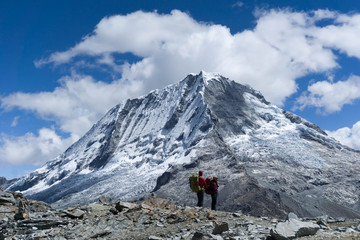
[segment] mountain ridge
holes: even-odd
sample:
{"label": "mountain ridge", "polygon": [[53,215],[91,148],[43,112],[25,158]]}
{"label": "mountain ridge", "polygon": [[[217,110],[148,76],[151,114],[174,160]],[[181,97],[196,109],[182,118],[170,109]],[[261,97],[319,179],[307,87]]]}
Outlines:
{"label": "mountain ridge", "polygon": [[[139,201],[153,192],[162,197],[172,199],[181,204],[194,204],[194,194],[189,191],[187,180],[190,173],[202,169],[206,175],[218,175],[220,181],[219,208],[223,210],[239,210],[251,214],[282,216],[295,207],[299,216],[331,214],[335,216],[343,214],[355,217],[359,216],[360,205],[357,193],[360,193],[360,187],[356,180],[357,162],[360,158],[358,152],[342,145],[330,137],[317,126],[294,114],[283,110],[267,102],[261,93],[247,86],[236,83],[218,74],[206,73],[202,71],[198,74],[190,74],[182,81],[138,98],[126,100],[113,108],[82,138],[57,158],[27,176],[22,178],[10,186],[8,190],[20,190],[30,198],[46,201],[57,207],[64,207],[96,200],[99,195],[107,195],[113,199]],[[329,210],[325,206],[332,206],[335,210]],[[121,188],[116,188],[116,183],[121,183]],[[337,177],[334,173],[348,178]],[[132,178],[140,177],[141,182]],[[347,167],[342,169],[339,164]],[[348,186],[344,189],[338,186]]]}

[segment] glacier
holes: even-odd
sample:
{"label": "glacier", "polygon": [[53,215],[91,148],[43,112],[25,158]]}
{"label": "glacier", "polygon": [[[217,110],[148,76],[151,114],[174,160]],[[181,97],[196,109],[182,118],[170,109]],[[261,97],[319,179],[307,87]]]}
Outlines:
{"label": "glacier", "polygon": [[[47,202],[54,207],[62,208],[96,201],[102,195],[116,200],[139,201],[152,194],[172,199],[179,204],[194,205],[196,200],[188,185],[188,176],[202,169],[206,176],[218,176],[220,185],[219,192],[219,210],[238,210],[254,215],[285,216],[290,210],[301,216],[315,216],[324,215],[335,216],[360,217],[360,180],[358,180],[360,153],[341,144],[329,136],[317,126],[294,114],[283,110],[267,101],[261,93],[246,85],[241,85],[218,74],[202,72],[195,74],[190,74],[180,82],[149,93],[141,97],[124,101],[113,108],[88,131],[85,135],[62,154],[42,167],[21,178],[7,188],[12,191],[20,191],[30,198]],[[209,205],[209,197],[205,203]]]}

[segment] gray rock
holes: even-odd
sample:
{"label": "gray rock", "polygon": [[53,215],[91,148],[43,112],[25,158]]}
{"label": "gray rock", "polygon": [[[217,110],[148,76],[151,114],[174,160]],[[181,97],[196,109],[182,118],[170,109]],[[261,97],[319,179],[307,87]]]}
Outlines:
{"label": "gray rock", "polygon": [[339,217],[334,220],[337,222],[345,222],[345,218],[343,217]]}
{"label": "gray rock", "polygon": [[68,223],[69,222],[59,219],[25,219],[27,220],[20,221],[17,223],[17,227],[20,228],[30,229],[34,227],[35,227],[38,229],[44,230],[45,229],[50,229],[54,227],[56,227],[60,225],[67,225]]}
{"label": "gray rock", "polygon": [[163,238],[155,236],[149,236],[149,238],[147,239],[152,240],[162,240]]}
{"label": "gray rock", "polygon": [[112,233],[109,231],[102,231],[104,232],[97,233],[91,236],[90,238],[93,239],[101,239],[110,234]]}
{"label": "gray rock", "polygon": [[292,212],[291,212],[287,215],[287,219],[286,220],[294,219],[299,220],[300,220],[296,214]]}
{"label": "gray rock", "polygon": [[195,232],[195,233],[191,239],[192,240],[201,240],[205,239],[204,236],[204,234],[200,232]]}
{"label": "gray rock", "polygon": [[65,212],[67,215],[68,216],[72,218],[83,218],[83,217],[85,213],[85,212],[79,209],[73,209],[71,210],[66,210]]}
{"label": "gray rock", "polygon": [[271,235],[274,239],[279,240],[294,239],[299,237],[306,236],[315,235],[316,233],[320,228],[320,226],[311,222],[303,222],[295,219],[291,219],[285,222],[278,223],[275,228],[271,229]]}
{"label": "gray rock", "polygon": [[345,232],[350,233],[355,233],[356,231],[355,230],[351,228],[347,228]]}
{"label": "gray rock", "polygon": [[19,212],[15,214],[14,217],[15,220],[23,220],[29,218],[29,215],[23,212]]}
{"label": "gray rock", "polygon": [[138,207],[138,205],[133,203],[125,202],[119,201],[121,202],[117,202],[115,208],[120,212],[124,210],[125,209],[134,209]]}
{"label": "gray rock", "polygon": [[227,222],[223,222],[219,223],[215,222],[215,226],[213,230],[212,234],[220,234],[224,232],[229,230],[229,226]]}
{"label": "gray rock", "polygon": [[106,197],[104,196],[100,196],[98,200],[99,203],[107,205],[109,203]]}
{"label": "gray rock", "polygon": [[15,205],[16,203],[16,201],[13,195],[12,194],[5,191],[0,191],[0,205],[5,205],[10,204]]}
{"label": "gray rock", "polygon": [[211,235],[210,233],[210,237],[212,237],[209,239],[216,240],[223,240],[224,238],[220,235]]}
{"label": "gray rock", "polygon": [[320,229],[330,229],[330,228],[327,224],[323,219],[319,219],[316,223],[322,228]]}
{"label": "gray rock", "polygon": [[346,232],[347,228],[343,227],[339,227],[335,229],[336,231],[341,232]]}
{"label": "gray rock", "polygon": [[109,210],[112,214],[117,215],[118,215],[119,211],[118,213],[118,210],[114,207]]}
{"label": "gray rock", "polygon": [[[96,203],[80,206],[63,211],[54,209],[35,201],[13,195],[16,200],[17,205],[0,205],[0,239],[54,239],[58,240],[73,239],[151,239],[155,240],[164,239],[178,240],[182,239],[191,240],[232,240],[265,239],[269,236],[270,226],[276,226],[271,222],[278,222],[270,218],[253,217],[242,215],[235,217],[232,212],[211,211],[205,208],[182,207],[168,204],[166,200],[156,199],[137,204],[121,203],[124,208],[121,212],[115,209],[115,204],[107,205]],[[359,219],[347,220],[340,224],[334,223],[329,225],[333,230],[323,228],[321,234],[340,239],[350,236],[354,239],[360,239],[360,232],[354,231],[359,223]],[[15,213],[29,211],[29,218],[22,219],[21,217],[14,219]],[[212,212],[215,221],[207,218],[208,212]],[[117,215],[111,213],[111,208]],[[1,219],[2,213],[5,217]],[[81,220],[77,218],[82,216]]]}
{"label": "gray rock", "polygon": [[243,215],[240,213],[235,212],[234,214],[233,212],[233,216],[236,217],[241,217]]}

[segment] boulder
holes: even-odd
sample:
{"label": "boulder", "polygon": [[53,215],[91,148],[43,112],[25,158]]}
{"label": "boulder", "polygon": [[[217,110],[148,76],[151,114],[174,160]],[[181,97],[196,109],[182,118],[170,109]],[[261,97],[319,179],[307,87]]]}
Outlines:
{"label": "boulder", "polygon": [[168,199],[166,199],[155,197],[150,197],[150,198],[143,202],[144,203],[154,208],[171,209],[175,208],[174,207],[174,202]]}
{"label": "boulder", "polygon": [[320,225],[310,222],[303,222],[299,220],[294,219],[290,219],[285,222],[281,222],[276,225],[275,228],[271,229],[271,235],[274,239],[279,240],[283,240],[299,238],[299,237],[306,236],[315,235],[318,230],[320,229]]}
{"label": "boulder", "polygon": [[229,230],[229,226],[227,222],[223,222],[219,223],[215,222],[215,224],[212,234],[220,234],[224,232]]}
{"label": "boulder", "polygon": [[104,196],[100,196],[98,200],[98,203],[105,205],[112,205],[113,203],[113,202],[112,198],[108,198]]}
{"label": "boulder", "polygon": [[142,209],[149,210],[151,211],[155,209],[154,208],[145,203],[141,203],[140,205]]}
{"label": "boulder", "polygon": [[291,212],[287,215],[287,219],[286,220],[294,219],[299,220],[300,220],[296,214],[292,212]]}
{"label": "boulder", "polygon": [[191,239],[192,240],[204,240],[205,238],[203,233],[199,232],[195,232],[195,233]]}
{"label": "boulder", "polygon": [[108,205],[109,203],[106,197],[104,196],[100,196],[98,200],[99,203],[101,204]]}
{"label": "boulder", "polygon": [[13,195],[12,194],[5,191],[0,191],[0,205],[15,205],[16,203],[16,201]]}
{"label": "boulder", "polygon": [[137,204],[128,202],[124,202],[120,201],[121,202],[117,202],[115,208],[120,212],[124,210],[125,209],[131,209],[129,210],[137,208],[138,206]]}
{"label": "boulder", "polygon": [[0,205],[0,214],[2,213],[6,214],[4,213],[11,213],[15,214],[17,212],[18,208],[15,206],[4,206]]}
{"label": "boulder", "polygon": [[206,216],[206,217],[208,220],[212,220],[216,219],[216,217],[213,211],[209,212],[208,212]]}
{"label": "boulder", "polygon": [[110,212],[115,215],[118,215],[118,212],[116,208],[114,207],[113,207],[109,209]]}
{"label": "boulder", "polygon": [[21,220],[28,219],[29,217],[29,215],[27,213],[23,212],[19,212],[15,214],[14,217],[15,220]]}
{"label": "boulder", "polygon": [[320,227],[322,229],[328,229],[329,231],[330,228],[324,220],[320,219],[316,222]]}
{"label": "boulder", "polygon": [[85,213],[85,212],[79,209],[73,209],[71,210],[67,210],[65,211],[66,215],[70,217],[71,218],[83,218],[83,217]]}

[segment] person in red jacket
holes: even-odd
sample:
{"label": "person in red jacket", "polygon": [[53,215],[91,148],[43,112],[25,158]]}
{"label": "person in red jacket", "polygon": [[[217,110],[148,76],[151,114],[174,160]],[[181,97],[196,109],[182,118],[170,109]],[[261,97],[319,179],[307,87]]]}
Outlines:
{"label": "person in red jacket", "polygon": [[215,175],[211,181],[210,180],[208,191],[211,195],[212,202],[211,204],[211,208],[212,210],[216,210],[217,196],[219,184],[218,186],[218,179]]}
{"label": "person in red jacket", "polygon": [[206,187],[207,189],[207,185],[204,178],[202,177],[203,173],[204,172],[200,170],[199,173],[198,182],[197,180],[197,185],[201,187],[201,189],[198,193],[197,191],[198,202],[197,206],[200,207],[204,206],[203,205],[204,195],[204,191]]}

